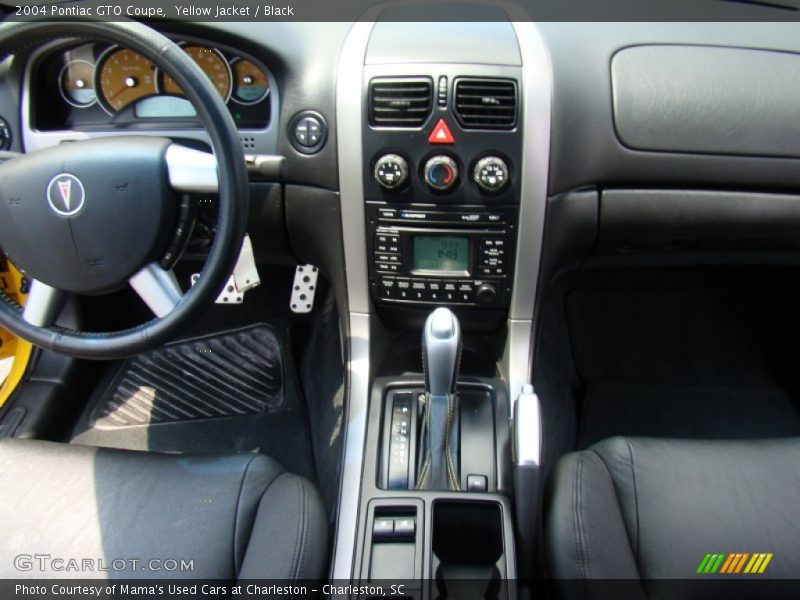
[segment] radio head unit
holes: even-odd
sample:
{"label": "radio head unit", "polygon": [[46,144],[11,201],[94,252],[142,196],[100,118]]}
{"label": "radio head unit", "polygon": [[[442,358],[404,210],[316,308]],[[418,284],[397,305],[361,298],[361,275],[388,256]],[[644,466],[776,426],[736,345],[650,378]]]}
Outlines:
{"label": "radio head unit", "polygon": [[507,307],[510,298],[514,232],[514,209],[505,209],[465,211],[461,208],[414,209],[376,204],[368,204],[370,267],[370,277],[374,300],[378,303],[440,304],[500,308]]}

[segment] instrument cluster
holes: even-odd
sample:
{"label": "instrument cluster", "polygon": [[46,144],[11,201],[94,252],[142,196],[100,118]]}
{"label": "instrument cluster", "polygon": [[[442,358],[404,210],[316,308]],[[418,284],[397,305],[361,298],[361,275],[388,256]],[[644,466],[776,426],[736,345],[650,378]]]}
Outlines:
{"label": "instrument cluster", "polygon": [[[189,125],[197,118],[195,110],[173,79],[140,53],[128,48],[95,43],[84,43],[56,51],[43,57],[34,76],[36,126],[44,130],[96,125],[174,121],[178,124]],[[183,40],[180,45],[208,77],[240,127],[265,128],[269,121],[271,86],[267,69],[254,58],[214,46]]]}

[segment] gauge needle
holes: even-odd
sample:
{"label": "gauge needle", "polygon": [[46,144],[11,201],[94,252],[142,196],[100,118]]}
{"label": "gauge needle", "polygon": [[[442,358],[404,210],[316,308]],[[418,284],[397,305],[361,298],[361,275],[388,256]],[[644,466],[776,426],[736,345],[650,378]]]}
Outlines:
{"label": "gauge needle", "polygon": [[108,101],[110,101],[114,99],[126,91],[132,88],[126,85],[119,89],[119,90],[108,97]]}

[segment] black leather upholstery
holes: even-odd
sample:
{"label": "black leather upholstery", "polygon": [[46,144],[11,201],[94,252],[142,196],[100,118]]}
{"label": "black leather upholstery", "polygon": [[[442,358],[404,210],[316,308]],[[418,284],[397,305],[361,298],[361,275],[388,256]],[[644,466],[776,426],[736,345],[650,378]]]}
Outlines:
{"label": "black leather upholstery", "polygon": [[[800,438],[750,441],[706,441],[612,438],[583,451],[564,456],[554,471],[547,494],[545,524],[548,576],[555,578],[577,580],[602,579],[681,579],[704,578],[695,573],[706,553],[771,553],[775,554],[761,578],[797,579],[800,572]],[[646,580],[638,590],[641,594],[651,596]]]}
{"label": "black leather upholstery", "polygon": [[[67,576],[232,579],[315,579],[324,576],[327,550],[327,527],[325,513],[314,486],[302,478],[285,472],[275,462],[262,455],[198,456],[168,455],[19,440],[0,441],[0,578]],[[48,554],[53,558],[71,559],[140,560],[135,570],[129,567],[104,573],[41,571],[37,562],[31,571],[19,572],[13,559],[20,554]],[[191,571],[140,570],[152,559],[194,561]]]}

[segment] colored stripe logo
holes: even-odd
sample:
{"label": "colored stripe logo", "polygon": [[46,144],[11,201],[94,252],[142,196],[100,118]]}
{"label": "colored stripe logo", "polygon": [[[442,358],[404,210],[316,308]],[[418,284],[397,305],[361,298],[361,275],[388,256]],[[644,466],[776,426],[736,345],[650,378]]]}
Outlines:
{"label": "colored stripe logo", "polygon": [[702,560],[696,571],[697,574],[763,574],[773,557],[773,553],[707,553]]}

